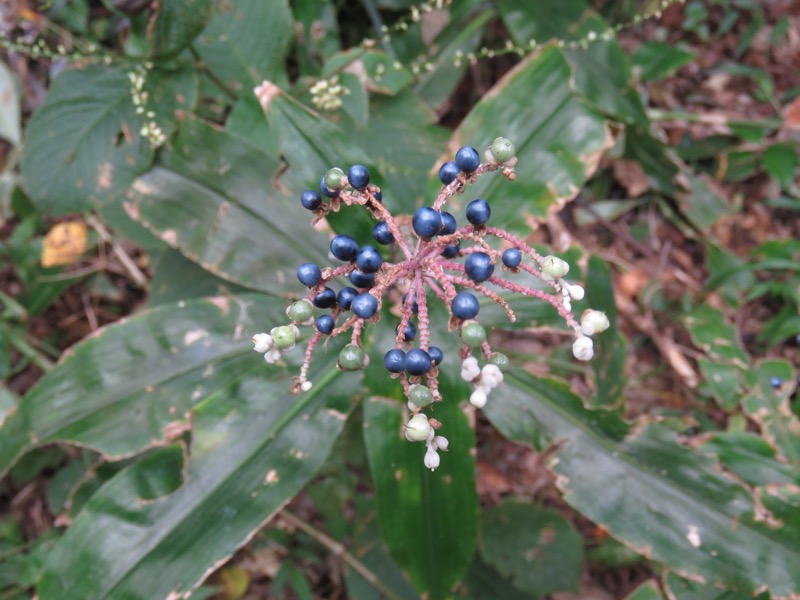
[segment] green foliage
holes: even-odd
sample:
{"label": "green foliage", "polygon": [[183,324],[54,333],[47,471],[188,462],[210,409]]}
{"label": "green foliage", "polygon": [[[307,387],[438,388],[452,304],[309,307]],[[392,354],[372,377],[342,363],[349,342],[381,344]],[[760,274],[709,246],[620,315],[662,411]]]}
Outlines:
{"label": "green foliage", "polygon": [[[763,359],[764,352],[800,335],[800,272],[797,240],[771,239],[742,257],[713,238],[720,221],[742,209],[723,195],[713,178],[719,171],[729,183],[763,173],[779,184],[781,210],[797,211],[797,145],[769,138],[780,122],[731,122],[725,134],[668,146],[652,125],[641,85],[667,77],[694,59],[696,53],[655,40],[628,56],[602,17],[583,0],[453,2],[440,25],[414,21],[362,47],[349,40],[374,36],[381,19],[392,25],[409,2],[378,1],[371,16],[326,0],[157,1],[132,17],[116,9],[95,23],[85,1],[51,16],[101,49],[59,74],[20,135],[18,95],[0,114],[0,135],[21,151],[20,179],[11,164],[0,189],[0,210],[15,219],[14,233],[0,251],[23,291],[0,294],[0,379],[9,380],[33,363],[46,373],[21,399],[0,385],[0,469],[11,488],[45,478],[48,509],[70,525],[25,543],[16,519],[0,519],[0,597],[34,590],[41,600],[201,597],[217,588],[199,586],[243,547],[281,549],[286,557],[272,579],[271,593],[310,598],[316,592],[302,565],[321,565],[328,549],[343,557],[342,580],[352,598],[534,598],[580,587],[584,559],[612,569],[643,563],[664,581],[647,580],[627,596],[631,600],[793,597],[800,588],[800,418],[793,402],[797,373],[786,359]],[[584,550],[584,539],[564,512],[515,497],[488,507],[476,489],[475,413],[463,408],[469,392],[459,377],[458,342],[443,341],[442,404],[434,406],[451,446],[435,473],[423,468],[421,443],[407,443],[401,431],[407,416],[399,383],[388,378],[379,359],[394,334],[387,307],[363,349],[373,358],[364,375],[336,369],[341,343],[320,344],[312,374],[314,388],[294,398],[289,391],[300,351],[271,366],[252,351],[251,335],[285,321],[286,301],[306,293],[294,278],[299,262],[326,260],[329,229],[368,242],[373,221],[358,211],[327,215],[324,232],[312,230],[297,197],[331,167],[366,164],[392,212],[413,212],[438,191],[437,163],[465,143],[483,151],[499,134],[513,139],[519,160],[514,183],[483,177],[454,203],[460,220],[466,203],[479,196],[492,202],[492,224],[524,235],[580,195],[575,222],[596,224],[655,211],[706,250],[709,279],[693,298],[647,300],[647,312],[676,306],[701,376],[695,400],[723,415],[725,426],[686,415],[623,417],[631,388],[630,367],[643,340],[628,340],[614,288],[616,270],[576,245],[560,255],[586,283],[586,305],[605,311],[611,327],[598,338],[592,367],[580,371],[563,346],[536,360],[586,393],[580,398],[563,380],[539,378],[514,367],[482,413],[506,440],[545,453],[564,503],[614,536]],[[153,284],[146,308],[76,344],[52,367],[49,346],[29,336],[29,319],[45,312],[72,281],[38,265],[46,218],[96,213],[123,237],[149,252]],[[708,6],[691,1],[683,11],[684,27],[702,40],[723,35],[743,20],[764,17],[757,4],[720,2],[723,20],[710,27]],[[470,66],[499,29],[508,39],[508,73],[471,87]],[[503,294],[519,318],[516,329],[540,326],[557,336],[565,330],[553,307],[517,294]],[[605,158],[629,160],[640,167],[648,188],[635,201],[613,193]],[[274,526],[284,506],[304,492],[332,538],[308,525],[291,534]],[[731,312],[757,302],[777,306],[750,344]],[[770,73],[731,64],[724,71],[750,79],[765,102],[777,103]],[[339,108],[319,108],[312,86],[333,77],[346,89]],[[486,301],[480,315],[486,330],[505,326],[503,309]],[[447,340],[445,312],[432,306],[432,338]],[[266,79],[281,89],[264,107],[252,93]],[[0,67],[0,99],[15,87],[9,72]],[[107,34],[119,25],[130,29],[123,48]],[[219,580],[238,589],[247,584],[233,572]],[[755,34],[748,25],[736,52],[744,52]],[[533,39],[533,52],[511,61]]]}

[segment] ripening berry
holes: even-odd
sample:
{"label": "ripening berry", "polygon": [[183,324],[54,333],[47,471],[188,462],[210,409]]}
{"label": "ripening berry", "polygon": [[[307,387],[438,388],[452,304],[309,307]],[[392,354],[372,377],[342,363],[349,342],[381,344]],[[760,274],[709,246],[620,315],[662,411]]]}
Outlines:
{"label": "ripening berry", "polygon": [[433,403],[433,397],[429,387],[422,385],[413,385],[410,389],[408,399],[415,405],[420,408],[424,408]]}
{"label": "ripening berry", "polygon": [[322,199],[319,193],[313,190],[305,190],[301,195],[301,202],[302,206],[308,210],[314,210],[318,208],[322,203]]}
{"label": "ripening berry", "polygon": [[335,324],[334,319],[329,315],[322,315],[316,319],[315,325],[317,330],[321,333],[328,335],[333,331]]}
{"label": "ripening berry", "polygon": [[466,320],[474,318],[479,313],[479,303],[476,297],[471,292],[463,291],[457,294],[451,302],[451,313],[457,318]]}
{"label": "ripening berry", "polygon": [[440,168],[438,176],[442,184],[447,185],[454,181],[460,173],[462,171],[455,162],[450,161],[443,164]]}
{"label": "ripening berry", "polygon": [[360,369],[364,366],[365,358],[365,354],[363,350],[355,344],[347,344],[340,352],[338,359],[338,364],[341,369],[345,371],[354,371]]}
{"label": "ripening berry", "polygon": [[298,280],[304,285],[308,287],[312,287],[318,284],[321,280],[322,275],[320,267],[313,263],[304,263],[298,267],[297,272]]}
{"label": "ripening berry", "polygon": [[309,320],[313,314],[313,308],[311,303],[304,299],[291,304],[286,311],[287,316],[294,321],[299,323],[303,323]]}
{"label": "ripening berry", "polygon": [[358,291],[351,287],[344,287],[338,292],[337,297],[337,302],[339,306],[342,310],[350,310],[352,301],[358,293]]}
{"label": "ripening berry", "polygon": [[412,219],[412,227],[415,233],[422,239],[430,239],[439,233],[443,226],[441,213],[429,207],[422,207],[415,212]]}
{"label": "ripening berry", "polygon": [[323,175],[320,181],[320,185],[319,186],[320,190],[325,196],[330,197],[334,197],[338,195],[340,190],[338,189],[330,189],[326,184],[325,179],[325,175]]}
{"label": "ripening berry", "polygon": [[444,357],[442,351],[439,347],[433,346],[429,346],[428,353],[431,358],[433,366],[437,366],[442,363]]}
{"label": "ripening berry", "polygon": [[391,349],[384,355],[384,365],[387,370],[392,373],[399,373],[404,371],[406,367],[406,353],[400,349]]}
{"label": "ripening berry", "polygon": [[316,295],[313,299],[313,304],[318,308],[324,309],[333,307],[336,303],[336,294],[330,287],[325,287],[323,291]]}
{"label": "ripening berry", "polygon": [[465,323],[462,327],[460,333],[461,339],[464,344],[472,348],[475,348],[481,345],[486,339],[486,333],[485,328],[475,321],[470,323]]}
{"label": "ripening berry", "polygon": [[326,172],[322,180],[329,190],[338,190],[342,188],[345,174],[341,168],[333,168]]}
{"label": "ripening berry", "polygon": [[502,137],[497,137],[491,145],[490,148],[491,153],[498,163],[503,163],[514,157],[516,151],[513,143],[509,140]]}
{"label": "ripening berry", "polygon": [[480,157],[478,152],[474,147],[468,146],[462,146],[457,152],[455,158],[455,162],[461,171],[469,174],[475,171],[480,165]]}
{"label": "ripening berry", "polygon": [[510,362],[508,357],[504,354],[497,352],[493,352],[488,362],[498,367],[502,373],[507,372],[510,366]]}
{"label": "ripening berry", "polygon": [[474,281],[479,283],[488,280],[493,273],[494,267],[490,256],[483,252],[476,252],[468,255],[465,262],[465,270],[468,277]]}
{"label": "ripening berry", "polygon": [[347,235],[341,234],[336,236],[331,240],[330,247],[331,254],[336,258],[342,261],[348,262],[354,260],[356,257],[359,249],[358,244],[355,239]]}
{"label": "ripening berry", "polygon": [[479,226],[485,225],[488,221],[491,215],[491,208],[488,202],[482,199],[476,199],[469,203],[466,209],[466,218],[472,225]]}
{"label": "ripening berry", "polygon": [[363,273],[357,270],[353,270],[349,275],[349,279],[353,285],[357,288],[361,289],[368,288],[372,286],[374,282],[374,274],[369,273]]}
{"label": "ripening berry", "polygon": [[514,268],[518,267],[521,263],[522,259],[522,254],[518,249],[514,248],[509,248],[503,252],[502,257],[502,261],[505,266],[510,268]]}
{"label": "ripening berry", "polygon": [[365,292],[357,295],[353,300],[351,306],[351,310],[359,317],[366,319],[371,318],[377,312],[378,306],[378,299],[374,296]]}
{"label": "ripening berry", "polygon": [[406,371],[411,375],[423,375],[431,369],[432,365],[430,355],[422,349],[415,348],[410,350],[406,353],[405,364]]}
{"label": "ripening berry", "polygon": [[353,165],[348,169],[347,177],[349,184],[354,188],[358,190],[364,189],[369,184],[370,178],[369,170],[364,165]]}
{"label": "ripening berry", "polygon": [[374,246],[363,246],[358,252],[356,259],[356,264],[361,272],[369,274],[377,272],[380,268],[383,262],[383,259],[379,251]]}
{"label": "ripening berry", "polygon": [[381,245],[388,245],[394,243],[394,237],[390,230],[386,221],[380,221],[373,227],[372,234],[374,239]]}

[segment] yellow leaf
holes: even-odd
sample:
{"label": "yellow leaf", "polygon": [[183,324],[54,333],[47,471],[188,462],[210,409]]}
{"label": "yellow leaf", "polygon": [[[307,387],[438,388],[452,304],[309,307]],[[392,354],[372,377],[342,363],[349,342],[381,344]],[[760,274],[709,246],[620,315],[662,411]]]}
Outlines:
{"label": "yellow leaf", "polygon": [[46,268],[54,266],[67,265],[75,261],[86,251],[88,238],[87,226],[80,222],[62,222],[53,226],[44,238],[41,259],[41,265]]}
{"label": "yellow leaf", "polygon": [[220,572],[220,580],[224,589],[224,596],[225,600],[240,600],[247,591],[250,583],[250,575],[247,570],[240,567],[228,567]]}

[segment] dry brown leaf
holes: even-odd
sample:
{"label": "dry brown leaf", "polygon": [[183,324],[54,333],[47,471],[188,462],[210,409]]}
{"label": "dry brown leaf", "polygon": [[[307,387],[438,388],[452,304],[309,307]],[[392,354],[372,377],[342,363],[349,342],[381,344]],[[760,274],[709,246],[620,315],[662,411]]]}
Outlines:
{"label": "dry brown leaf", "polygon": [[88,233],[86,225],[81,222],[74,221],[59,223],[53,226],[44,238],[40,264],[45,268],[70,264],[79,258],[87,249]]}
{"label": "dry brown leaf", "polygon": [[626,160],[615,160],[613,166],[614,175],[617,180],[627,191],[629,196],[632,198],[638,197],[650,189],[650,182],[639,162]]}

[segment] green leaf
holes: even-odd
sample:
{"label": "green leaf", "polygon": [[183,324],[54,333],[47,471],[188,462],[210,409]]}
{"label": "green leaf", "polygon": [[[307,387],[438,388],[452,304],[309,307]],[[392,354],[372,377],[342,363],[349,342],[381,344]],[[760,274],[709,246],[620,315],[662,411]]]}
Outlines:
{"label": "green leaf", "polygon": [[223,82],[228,89],[240,94],[251,94],[253,89],[265,79],[280,84],[285,79],[284,60],[294,35],[292,16],[286,0],[231,0],[224,4],[225,10],[214,15],[209,24],[196,40],[194,46],[212,73]]}
{"label": "green leaf", "polygon": [[683,578],[674,573],[667,573],[664,579],[664,585],[671,597],[677,598],[681,600],[769,600],[770,596],[767,592],[755,596],[750,594],[720,590],[706,585]]}
{"label": "green leaf", "polygon": [[727,431],[729,432],[715,432],[699,448],[704,452],[714,455],[719,462],[727,469],[734,473],[749,485],[756,486],[767,486],[771,484],[788,484],[800,485],[800,471],[796,468],[776,460],[776,450],[768,441],[753,433],[743,431],[739,432]]}
{"label": "green leaf", "polygon": [[650,580],[645,582],[639,586],[624,599],[626,600],[665,600],[656,582]]}
{"label": "green leaf", "polygon": [[515,144],[517,152],[516,180],[511,184],[498,173],[485,176],[467,189],[467,198],[453,202],[451,213],[461,209],[472,198],[481,197],[493,202],[492,223],[518,231],[527,231],[520,214],[522,209],[534,217],[542,217],[555,210],[574,197],[590,175],[594,172],[602,155],[611,146],[611,137],[605,121],[599,113],[585,106],[575,95],[570,84],[572,72],[562,52],[558,48],[547,47],[525,59],[496,84],[473,109],[455,132],[449,146],[453,150],[467,143],[483,151],[497,136],[506,136]]}
{"label": "green leaf", "polygon": [[272,179],[280,169],[278,162],[237,137],[195,119],[186,119],[170,152],[163,152],[157,165],[137,180],[128,194],[130,201],[125,205],[129,215],[193,261],[218,276],[243,286],[278,293],[285,292],[288,282],[295,282],[295,271],[302,257],[325,259],[328,239],[311,231],[299,202],[275,191]]}
{"label": "green leaf", "polygon": [[395,68],[395,61],[386,52],[379,50],[365,50],[361,48],[357,48],[338,53],[326,61],[323,75],[329,77],[337,74],[346,69],[351,69],[358,74],[367,90],[387,95],[395,95],[408,86],[412,81],[412,74],[405,68]]}
{"label": "green leaf", "polygon": [[788,189],[792,187],[795,181],[797,170],[800,165],[800,158],[797,147],[791,144],[773,144],[765,149],[761,157],[762,165],[769,175],[777,180],[783,189]]}
{"label": "green leaf", "polygon": [[726,200],[722,196],[720,192],[710,178],[686,173],[686,177],[690,187],[690,191],[676,195],[681,211],[690,222],[701,231],[707,232],[714,223],[722,216],[732,214],[733,210]]}
{"label": "green leaf", "polygon": [[564,385],[513,371],[506,374],[505,394],[494,396],[483,411],[507,438],[528,445],[542,439],[553,445],[550,462],[567,503],[649,558],[663,563],[684,574],[704,578],[707,583],[744,591],[768,589],[776,596],[787,595],[800,586],[800,540],[792,530],[769,526],[758,518],[754,501],[749,492],[720,472],[715,462],[678,443],[675,433],[662,426],[644,421],[631,430],[618,416],[602,410],[588,411]]}
{"label": "green leaf", "polygon": [[500,573],[509,578],[518,589],[542,596],[560,591],[578,589],[583,558],[583,538],[559,511],[533,504],[512,501],[501,503],[483,512],[481,520],[480,552],[483,559]]}
{"label": "green leaf", "polygon": [[539,597],[532,593],[524,593],[514,586],[480,558],[480,554],[476,553],[468,571],[458,588],[456,598],[467,600],[488,600],[492,599],[513,600],[532,600]]}
{"label": "green leaf", "polygon": [[[125,370],[107,369],[99,359],[82,370],[84,379],[106,378],[112,373],[127,377],[128,389],[150,383],[153,391],[139,388],[136,404],[128,407],[121,422],[106,418],[104,435],[132,438],[137,430],[147,434],[148,424],[137,418],[137,413],[155,413],[181,401],[192,405],[190,456],[187,468],[175,462],[178,445],[169,446],[124,469],[94,494],[50,555],[38,591],[41,599],[101,598],[144,598],[187,597],[190,591],[220,566],[313,477],[324,461],[358,396],[360,381],[356,374],[342,374],[334,368],[338,349],[332,349],[317,360],[311,374],[316,387],[294,399],[288,394],[289,381],[285,369],[267,365],[252,349],[248,332],[284,321],[281,301],[261,296],[245,296],[241,298],[200,300],[148,311],[76,348],[74,356],[86,355],[87,346],[108,356],[121,350],[110,345],[112,332],[137,354],[144,338],[164,338],[160,347],[152,349],[153,359],[166,364],[172,381],[159,381],[158,371],[141,356]],[[80,398],[84,409],[101,407],[108,388],[95,388]],[[109,442],[97,433],[88,440],[107,449]],[[285,355],[293,370],[297,368],[298,352]],[[171,492],[182,471],[184,484]],[[69,369],[67,362],[52,373]],[[177,336],[169,329],[182,325]],[[186,346],[186,335],[195,341]]]}
{"label": "green leaf", "polygon": [[131,83],[128,78],[128,68],[89,64],[82,68],[67,70],[55,79],[44,103],[33,115],[28,125],[27,136],[21,167],[25,190],[40,210],[55,215],[84,211],[113,201],[129,187],[137,175],[145,171],[151,162],[153,153],[148,141],[141,137],[140,130],[144,121],[136,112],[131,96]]}
{"label": "green leaf", "polygon": [[[431,600],[450,597],[452,589],[462,577],[472,559],[477,532],[478,505],[475,484],[475,464],[472,452],[474,436],[459,405],[459,394],[449,385],[443,387],[445,402],[436,405],[431,414],[444,424],[439,433],[449,440],[449,452],[440,452],[441,464],[433,473],[423,465],[424,444],[410,442],[405,439],[402,428],[409,415],[403,403],[381,396],[371,396],[364,404],[364,434],[371,471],[377,494],[377,503],[382,536],[398,566],[405,571],[420,592],[425,592]],[[383,380],[386,376],[381,365],[379,377]],[[376,382],[385,389],[387,384]]]}
{"label": "green leaf", "polygon": [[147,29],[146,36],[149,43],[148,54],[150,58],[164,59],[177,55],[193,41],[206,25],[211,15],[213,5],[212,0],[159,0],[156,4]]}
{"label": "green leaf", "polygon": [[644,82],[654,81],[668,77],[680,68],[693,61],[697,56],[693,53],[663,42],[652,41],[641,44],[632,56],[633,63],[639,68],[639,79]]}
{"label": "green leaf", "polygon": [[[499,0],[499,12],[517,44],[524,47],[532,40],[543,42],[556,38],[565,42],[564,54],[573,71],[572,87],[586,102],[619,121],[647,128],[649,124],[642,102],[632,80],[628,58],[617,41],[600,39],[600,34],[609,27],[589,6],[584,0],[541,0],[535,3],[512,0]],[[578,43],[576,47],[570,43],[593,35],[596,39],[583,47]]]}
{"label": "green leaf", "polygon": [[[741,401],[742,408],[749,417],[758,423],[765,438],[774,444],[779,452],[787,459],[800,467],[800,419],[792,412],[789,402],[796,386],[794,369],[787,361],[774,359],[761,361],[756,366],[752,375],[754,380],[752,389]],[[771,384],[772,377],[779,377],[784,383],[780,388],[774,389]]]}
{"label": "green leaf", "polygon": [[[243,300],[220,298],[178,303],[135,316],[121,324],[109,327],[74,347],[56,368],[47,373],[24,397],[15,413],[7,418],[0,432],[0,473],[4,473],[28,450],[48,443],[67,442],[92,448],[108,459],[119,459],[176,438],[189,429],[193,409],[205,398],[215,394],[237,376],[242,354],[253,359],[252,343],[244,328],[254,328],[247,316],[268,315],[258,326],[263,330],[286,320],[280,301],[245,296]],[[229,364],[227,369],[215,369],[214,364]]]}

